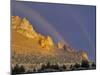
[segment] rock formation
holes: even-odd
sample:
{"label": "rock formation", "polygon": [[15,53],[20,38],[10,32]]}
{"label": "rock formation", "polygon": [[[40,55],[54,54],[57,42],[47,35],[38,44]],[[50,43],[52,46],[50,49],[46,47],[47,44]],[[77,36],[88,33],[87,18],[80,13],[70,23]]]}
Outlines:
{"label": "rock formation", "polygon": [[21,17],[17,16],[12,16],[12,27],[13,31],[15,31],[23,35],[28,38],[30,38],[34,40],[37,40],[40,44],[42,48],[50,49],[50,48],[54,46],[54,43],[52,38],[48,35],[49,36],[44,36],[36,32],[32,25],[33,24],[29,24],[31,23],[25,18],[22,19]]}
{"label": "rock formation", "polygon": [[36,31],[32,24],[27,20],[29,19],[18,17],[20,16],[12,16],[12,46],[11,44],[12,50],[12,64],[15,65],[16,63],[20,64],[24,64],[26,66],[27,64],[27,68],[31,68],[29,67],[32,66],[34,67],[34,64],[40,64],[40,63],[44,64],[48,62],[50,62],[52,64],[66,64],[71,63],[69,64],[80,63],[84,58],[84,60],[88,60],[88,56],[86,52],[79,52],[73,51],[75,50],[68,46],[66,46],[63,44],[59,42],[58,41],[57,47],[55,44],[51,36],[49,35],[47,35],[45,36],[40,33]]}

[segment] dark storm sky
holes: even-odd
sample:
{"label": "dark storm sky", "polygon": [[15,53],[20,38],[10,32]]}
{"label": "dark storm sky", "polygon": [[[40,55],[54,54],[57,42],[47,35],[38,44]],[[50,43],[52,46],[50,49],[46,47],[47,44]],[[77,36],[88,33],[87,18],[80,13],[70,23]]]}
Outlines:
{"label": "dark storm sky", "polygon": [[[48,34],[41,25],[37,22],[35,22],[35,21],[32,17],[33,14],[31,13],[29,15],[30,9],[35,11],[39,13],[39,15],[40,15],[54,27],[62,36],[71,46],[72,47],[78,50],[78,51],[80,50],[84,50],[88,52],[89,56],[89,57],[91,60],[95,60],[95,50],[96,52],[95,43],[96,36],[95,32],[96,24],[95,26],[96,20],[95,22],[96,7],[94,6],[75,5],[65,4],[55,4],[45,3],[29,2],[14,2],[16,3],[11,5],[13,6],[12,9],[12,15],[17,15],[23,17],[27,17],[33,25],[37,30],[39,32],[43,34]],[[55,36],[53,39],[56,40]],[[26,6],[23,6],[24,5]],[[18,6],[20,7],[17,7]],[[17,8],[14,8],[15,7]],[[52,31],[51,32],[52,34]],[[53,38],[53,35],[52,36]]]}

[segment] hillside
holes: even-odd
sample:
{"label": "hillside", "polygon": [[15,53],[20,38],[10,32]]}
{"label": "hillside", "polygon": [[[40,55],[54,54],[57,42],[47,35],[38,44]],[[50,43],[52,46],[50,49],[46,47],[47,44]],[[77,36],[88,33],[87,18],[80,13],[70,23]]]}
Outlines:
{"label": "hillside", "polygon": [[[40,33],[37,32],[32,25],[26,18],[22,18],[18,16],[12,16],[12,46],[11,44],[12,48],[12,65],[14,66],[16,64],[23,64],[27,69],[36,68],[38,68],[41,64],[45,64],[49,62],[51,63],[49,64],[58,64],[60,65],[65,64],[69,64],[80,63],[84,57],[85,60],[89,60],[88,59],[87,53],[83,52],[78,52],[70,50],[73,48],[66,48],[66,45],[65,48],[62,44],[58,43],[58,47],[54,42],[53,39],[49,35],[45,36]],[[31,68],[30,67],[31,65]]]}

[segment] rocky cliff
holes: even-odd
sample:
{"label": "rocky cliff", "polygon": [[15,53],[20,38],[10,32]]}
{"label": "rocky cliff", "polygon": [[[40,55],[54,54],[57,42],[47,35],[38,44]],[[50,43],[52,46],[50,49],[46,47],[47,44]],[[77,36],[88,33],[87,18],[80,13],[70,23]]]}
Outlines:
{"label": "rocky cliff", "polygon": [[16,63],[26,65],[24,66],[28,65],[27,68],[31,68],[29,67],[35,64],[36,67],[36,64],[41,64],[49,62],[52,64],[67,64],[80,63],[83,59],[85,60],[89,60],[88,57],[87,53],[83,51],[81,52],[77,52],[72,48],[65,45],[59,42],[56,46],[51,36],[49,35],[45,36],[40,33],[36,31],[32,24],[27,20],[29,19],[18,17],[20,16],[12,16],[12,41],[11,45],[12,49],[12,64],[15,65]]}
{"label": "rocky cliff", "polygon": [[49,49],[54,46],[54,44],[53,40],[49,35],[45,36],[41,35],[40,33],[36,32],[32,25],[26,18],[22,18],[18,16],[12,16],[12,30],[16,32],[21,34],[22,35],[30,39],[37,40],[37,41],[41,46],[43,48]]}

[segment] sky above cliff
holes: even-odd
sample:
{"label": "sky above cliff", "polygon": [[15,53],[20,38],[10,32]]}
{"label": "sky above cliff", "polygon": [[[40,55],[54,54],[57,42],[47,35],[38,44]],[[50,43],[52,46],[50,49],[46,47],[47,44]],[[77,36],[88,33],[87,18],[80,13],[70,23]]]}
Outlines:
{"label": "sky above cliff", "polygon": [[95,49],[96,39],[96,24],[96,7],[94,6],[75,5],[65,4],[56,4],[46,3],[30,2],[13,2],[12,5],[11,15],[17,15],[19,16],[28,18],[30,22],[31,22],[33,26],[38,32],[43,34],[46,35],[51,35],[53,38],[55,42],[61,41],[62,38],[64,42],[65,41],[72,47],[78,50],[78,51],[82,50],[86,50],[84,51],[88,52],[89,57],[91,60],[95,60],[95,55],[96,47]]}

